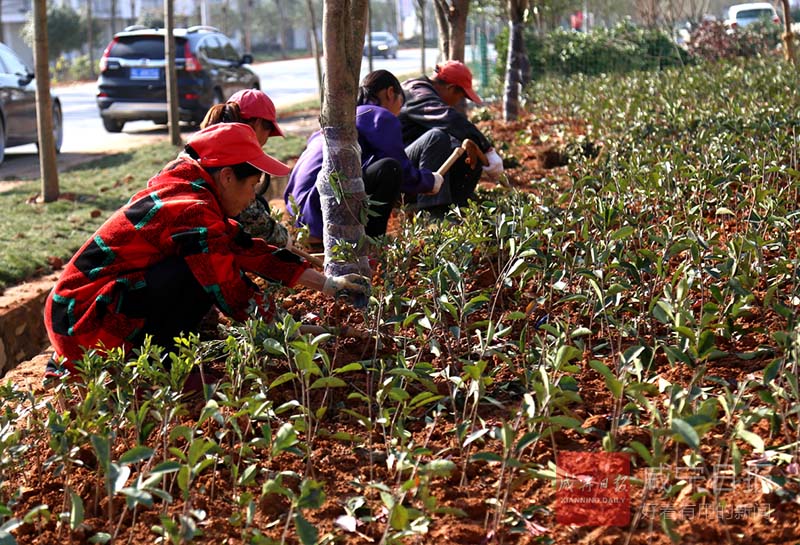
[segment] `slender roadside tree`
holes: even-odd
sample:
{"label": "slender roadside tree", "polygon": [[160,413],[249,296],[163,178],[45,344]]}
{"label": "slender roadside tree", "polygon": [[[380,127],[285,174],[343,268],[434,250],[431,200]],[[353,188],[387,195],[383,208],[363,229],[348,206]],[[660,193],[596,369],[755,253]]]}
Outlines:
{"label": "slender roadside tree", "polygon": [[325,0],[323,4],[323,52],[325,73],[320,123],[324,139],[322,168],[316,182],[320,196],[324,228],[323,241],[325,252],[325,273],[331,275],[354,273],[371,276],[366,250],[367,240],[364,229],[366,221],[367,201],[362,176],[360,151],[355,123],[355,109],[362,57],[362,50],[367,24],[367,0]]}
{"label": "slender roadside tree", "polygon": [[51,202],[57,200],[60,194],[55,145],[53,130],[52,107],[52,99],[50,93],[50,84],[48,54],[47,12],[47,0],[34,0],[34,59],[36,82],[36,104],[38,139],[40,172],[42,184],[41,189],[41,198],[43,202]]}
{"label": "slender roadside tree", "polygon": [[166,75],[165,73],[168,113],[168,126],[170,141],[173,146],[179,146],[181,143],[178,94],[178,90],[175,57],[174,16],[173,0],[164,0],[165,38]]}
{"label": "slender roadside tree", "polygon": [[110,13],[110,30],[112,37],[116,33],[117,25],[117,0],[111,0],[109,9]]}
{"label": "slender roadside tree", "polygon": [[427,0],[415,0],[414,4],[417,17],[420,24],[420,40],[421,62],[421,69],[420,74],[426,74],[425,52],[426,44],[426,18],[425,9]]}
{"label": "slender roadside tree", "polygon": [[784,32],[782,36],[784,47],[784,54],[787,61],[793,65],[796,65],[796,56],[794,42],[794,34],[791,27],[792,20],[789,0],[781,0],[784,17]]}
{"label": "slender roadside tree", "polygon": [[320,48],[316,15],[313,0],[307,0],[307,7],[309,15],[312,51],[315,61],[318,88],[320,92],[320,100],[322,103],[323,82],[322,69],[320,57]]}
{"label": "slender roadside tree", "polygon": [[524,18],[528,0],[507,0],[507,5],[509,24],[509,39],[506,66],[503,109],[504,119],[508,121],[517,120],[519,113],[519,101],[521,89],[525,79],[523,72],[527,62],[524,38]]}
{"label": "slender roadside tree", "polygon": [[469,11],[470,0],[434,0],[436,19],[439,32],[438,40],[440,56],[443,60],[458,60],[463,62],[465,60],[466,24]]}
{"label": "slender roadside tree", "polygon": [[90,70],[92,75],[95,76],[94,41],[95,43],[94,24],[94,20],[92,6],[92,0],[86,0],[86,33],[87,47]]}

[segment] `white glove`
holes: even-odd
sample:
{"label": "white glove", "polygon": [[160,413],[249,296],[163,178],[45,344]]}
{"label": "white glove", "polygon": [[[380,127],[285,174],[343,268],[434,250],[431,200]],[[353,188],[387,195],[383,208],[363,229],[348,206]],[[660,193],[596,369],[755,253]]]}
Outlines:
{"label": "white glove", "polygon": [[434,195],[438,194],[441,189],[444,180],[442,175],[441,175],[436,172],[432,172],[434,179],[434,183],[433,188],[428,192],[422,194],[427,195]]}
{"label": "white glove", "polygon": [[330,276],[326,277],[323,287],[322,292],[329,296],[336,298],[343,297],[352,305],[358,307],[365,307],[367,303],[370,292],[370,281],[367,277],[354,273],[338,276]]}
{"label": "white glove", "polygon": [[503,172],[503,163],[502,159],[493,148],[486,153],[486,157],[489,162],[488,165],[483,167],[484,174],[493,181],[498,179]]}

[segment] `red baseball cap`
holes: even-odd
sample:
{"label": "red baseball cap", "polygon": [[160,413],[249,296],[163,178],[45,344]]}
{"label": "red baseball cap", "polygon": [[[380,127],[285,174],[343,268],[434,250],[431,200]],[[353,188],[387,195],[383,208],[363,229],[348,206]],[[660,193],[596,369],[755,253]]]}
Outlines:
{"label": "red baseball cap", "polygon": [[290,167],[263,152],[252,127],[242,123],[219,123],[207,127],[193,134],[186,143],[194,149],[198,156],[197,162],[204,167],[228,167],[243,163],[249,164],[257,169],[272,175],[280,176],[287,175],[290,171]]}
{"label": "red baseball cap", "polygon": [[435,77],[439,80],[454,85],[458,86],[463,89],[467,97],[474,102],[479,104],[483,101],[472,88],[472,74],[468,67],[460,61],[454,60],[449,60],[435,66]]}
{"label": "red baseball cap", "polygon": [[233,102],[238,104],[243,118],[248,119],[260,118],[269,121],[273,124],[273,129],[270,134],[272,136],[284,136],[283,132],[278,125],[276,119],[276,109],[272,100],[262,91],[258,89],[244,89],[236,93],[229,98],[227,102]]}

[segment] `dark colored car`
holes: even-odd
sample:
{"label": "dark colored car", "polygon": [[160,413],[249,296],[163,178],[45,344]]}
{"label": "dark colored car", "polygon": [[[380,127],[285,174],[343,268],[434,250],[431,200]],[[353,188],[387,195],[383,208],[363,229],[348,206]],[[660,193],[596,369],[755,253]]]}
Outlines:
{"label": "dark colored car", "polygon": [[[398,45],[398,41],[391,33],[382,31],[371,32],[371,49],[373,57],[380,56],[387,58],[397,58]],[[370,46],[369,36],[365,39],[363,51],[363,56],[369,56]]]}
{"label": "dark colored car", "polygon": [[[5,148],[33,143],[38,144],[38,131],[36,113],[36,84],[32,70],[5,44],[0,43],[0,163],[4,162]],[[62,109],[59,99],[53,95],[52,103],[53,127],[56,151],[60,152],[63,139],[63,128]]]}
{"label": "dark colored car", "polygon": [[[125,31],[116,34],[105,50],[100,62],[97,102],[104,126],[108,132],[120,132],[127,121],[150,120],[160,124],[166,123],[168,114],[165,72],[166,63],[165,46],[165,28],[128,27]],[[248,65],[253,62],[250,54],[241,55],[228,37],[213,27],[196,26],[185,29],[174,29],[175,50],[180,120],[198,124],[212,105],[222,102],[233,93],[246,88],[260,88],[259,78]]]}

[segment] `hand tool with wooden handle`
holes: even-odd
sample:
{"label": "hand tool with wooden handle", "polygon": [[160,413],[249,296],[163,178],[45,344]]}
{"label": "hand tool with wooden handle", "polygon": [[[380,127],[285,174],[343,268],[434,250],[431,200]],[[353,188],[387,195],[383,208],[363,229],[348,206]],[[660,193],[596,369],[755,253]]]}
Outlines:
{"label": "hand tool with wooden handle", "polygon": [[313,265],[321,269],[324,265],[324,261],[319,257],[313,254],[308,253],[301,249],[296,247],[292,247],[289,251],[296,254],[310,262]]}
{"label": "hand tool with wooden handle", "polygon": [[488,161],[484,153],[476,143],[469,139],[464,139],[459,147],[455,149],[447,159],[436,172],[442,177],[465,152],[468,154],[467,162],[474,169],[481,165],[488,165]]}

